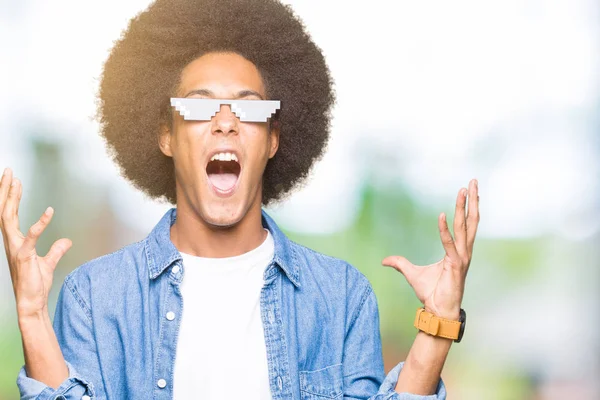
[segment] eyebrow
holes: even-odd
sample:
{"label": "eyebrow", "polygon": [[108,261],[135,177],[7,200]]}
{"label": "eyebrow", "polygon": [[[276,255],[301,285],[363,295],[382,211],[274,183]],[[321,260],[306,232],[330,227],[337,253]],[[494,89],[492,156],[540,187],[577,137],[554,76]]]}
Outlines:
{"label": "eyebrow", "polygon": [[[250,96],[255,96],[261,99],[262,100],[264,100],[263,96],[259,93],[255,91],[251,90],[243,90],[238,92],[236,96],[233,98],[237,99]],[[197,95],[201,95],[214,98],[215,96],[213,92],[207,89],[196,89],[187,93],[184,97],[188,98],[188,96],[196,94]]]}

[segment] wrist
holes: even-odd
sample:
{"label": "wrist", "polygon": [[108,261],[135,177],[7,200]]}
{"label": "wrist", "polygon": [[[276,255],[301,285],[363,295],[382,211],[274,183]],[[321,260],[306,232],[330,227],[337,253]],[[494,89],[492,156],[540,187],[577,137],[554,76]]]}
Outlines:
{"label": "wrist", "polygon": [[41,324],[46,324],[50,319],[47,308],[33,312],[26,312],[21,310],[17,310],[18,322],[20,328],[26,328],[30,326],[38,326]]}
{"label": "wrist", "polygon": [[456,309],[448,310],[433,310],[426,306],[424,306],[425,311],[429,312],[433,314],[437,317],[453,321],[458,321],[460,317],[460,307]]}

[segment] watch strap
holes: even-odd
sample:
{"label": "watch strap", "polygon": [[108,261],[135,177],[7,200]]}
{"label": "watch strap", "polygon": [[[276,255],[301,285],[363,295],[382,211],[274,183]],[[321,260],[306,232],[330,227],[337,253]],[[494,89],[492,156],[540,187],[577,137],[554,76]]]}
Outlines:
{"label": "watch strap", "polygon": [[439,317],[427,311],[421,306],[417,311],[414,323],[414,327],[431,335],[455,340],[458,339],[462,321],[450,320]]}

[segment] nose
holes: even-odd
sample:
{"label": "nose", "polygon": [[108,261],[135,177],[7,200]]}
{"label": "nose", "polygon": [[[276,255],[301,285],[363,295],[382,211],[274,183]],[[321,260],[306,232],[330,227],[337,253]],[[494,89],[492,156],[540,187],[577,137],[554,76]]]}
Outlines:
{"label": "nose", "polygon": [[238,133],[238,123],[239,121],[237,117],[231,110],[230,105],[221,105],[220,109],[212,119],[212,133],[223,133],[227,134],[232,133]]}

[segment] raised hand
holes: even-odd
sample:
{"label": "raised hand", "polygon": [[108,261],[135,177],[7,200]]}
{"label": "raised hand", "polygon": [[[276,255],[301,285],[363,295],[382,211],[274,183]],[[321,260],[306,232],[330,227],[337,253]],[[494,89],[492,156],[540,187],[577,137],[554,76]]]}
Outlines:
{"label": "raised hand", "polygon": [[18,212],[22,191],[21,181],[13,177],[11,169],[6,168],[0,182],[0,227],[3,239],[16,301],[18,317],[22,319],[40,316],[47,312],[48,295],[53,281],[53,274],[57,264],[64,254],[70,249],[72,242],[68,239],[57,240],[51,247],[46,256],[40,257],[37,253],[35,247],[38,239],[52,219],[53,210],[50,206],[41,217],[28,231],[26,236],[20,232]]}
{"label": "raised hand", "polygon": [[441,261],[425,266],[416,266],[401,256],[388,256],[382,260],[382,265],[392,267],[402,273],[415,292],[418,298],[423,304],[426,310],[440,317],[453,320],[458,320],[464,291],[466,276],[470,265],[477,228],[480,218],[478,205],[479,201],[477,181],[472,179],[468,192],[468,215],[466,215],[467,189],[461,187],[456,204],[454,223],[454,240],[449,230],[445,215],[443,212],[438,218],[438,226],[442,243],[446,253]]}

